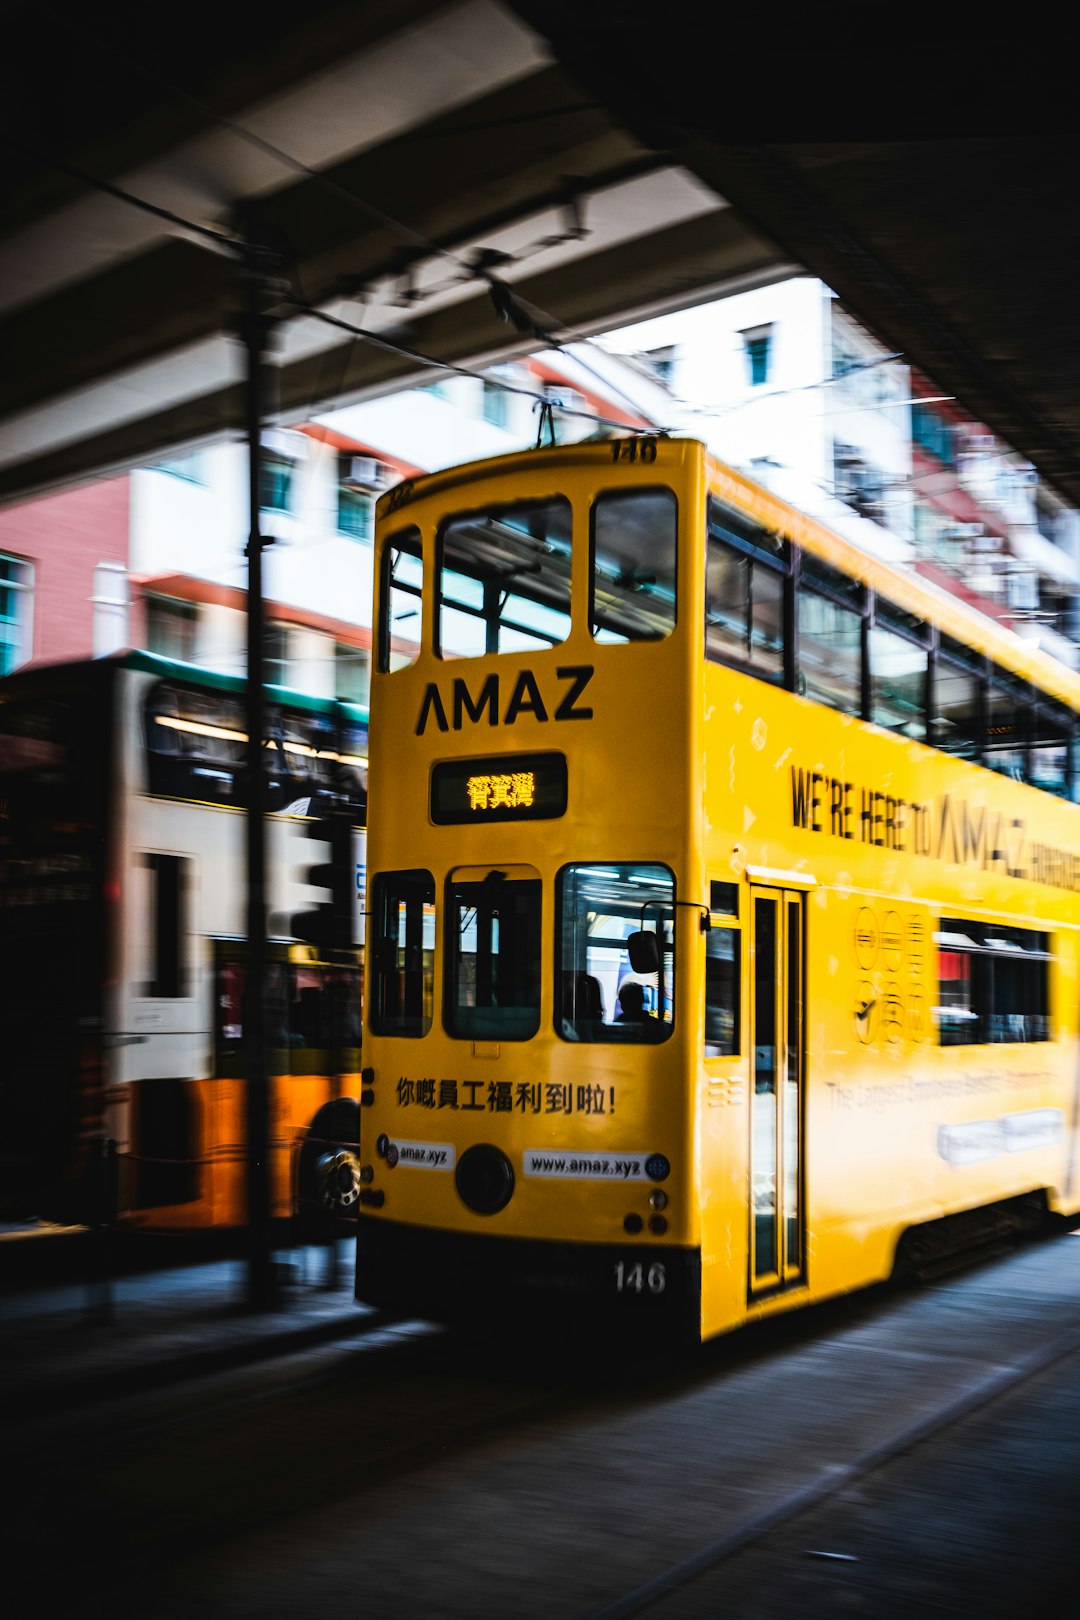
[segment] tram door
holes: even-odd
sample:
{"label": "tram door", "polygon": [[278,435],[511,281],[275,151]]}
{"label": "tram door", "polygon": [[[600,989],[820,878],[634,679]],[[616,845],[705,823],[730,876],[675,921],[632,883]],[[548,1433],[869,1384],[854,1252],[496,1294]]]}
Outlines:
{"label": "tram door", "polygon": [[751,1003],[753,1067],[750,1156],[750,1294],[771,1292],[803,1281],[805,1260],[802,1157],[804,1058],[804,894],[792,889],[751,887]]}

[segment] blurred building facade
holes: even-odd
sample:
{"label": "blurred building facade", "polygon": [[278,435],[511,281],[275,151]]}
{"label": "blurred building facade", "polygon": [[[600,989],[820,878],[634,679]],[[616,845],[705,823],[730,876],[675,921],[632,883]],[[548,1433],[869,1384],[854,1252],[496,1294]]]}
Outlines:
{"label": "blurred building facade", "polygon": [[[366,703],[370,668],[374,504],[380,492],[401,478],[559,438],[572,441],[620,427],[655,428],[703,438],[715,453],[881,558],[924,575],[1074,667],[1080,665],[1080,519],[1040,482],[1034,469],[859,327],[820,281],[801,276],[495,369],[483,376],[447,373],[423,387],[350,406],[264,433],[261,529],[271,542],[264,558],[268,680],[319,695]],[[164,459],[155,465],[0,510],[0,674],[27,662],[91,656],[134,645],[229,674],[246,668],[247,453],[243,443],[219,443]]]}
{"label": "blurred building facade", "polygon": [[[598,418],[626,428],[654,425],[637,398],[665,404],[665,390],[624,362],[601,353],[581,361],[564,354],[525,359],[490,376],[448,375],[429,385],[263,433],[260,529],[269,543],[263,565],[268,682],[366,705],[371,651],[374,507],[379,494],[401,478],[559,437],[571,441],[598,431]],[[0,510],[0,675],[28,662],[99,656],[132,645],[223,673],[242,674],[246,667],[248,461],[244,443],[218,443],[163,459],[157,464]]]}
{"label": "blurred building facade", "polygon": [[1080,662],[1080,519],[1011,448],[863,330],[822,282],[801,276],[689,310],[637,324],[601,340],[611,351],[632,359],[672,389],[682,430],[699,434],[718,456],[760,480],[801,510],[820,518],[874,554],[920,573],[1075,668]]}

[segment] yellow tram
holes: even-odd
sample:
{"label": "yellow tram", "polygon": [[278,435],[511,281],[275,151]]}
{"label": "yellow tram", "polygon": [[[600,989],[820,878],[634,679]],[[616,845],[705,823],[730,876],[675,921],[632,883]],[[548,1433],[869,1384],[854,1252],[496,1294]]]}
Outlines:
{"label": "yellow tram", "polygon": [[1080,679],[916,576],[891,569],[710,458],[697,441],[634,437],[515,454],[406,482],[379,500],[376,541],[378,656],[371,691],[369,882],[357,1298],[449,1321],[487,1313],[542,1325],[598,1319],[704,1339],[749,1320],[886,1278],[902,1250],[930,1262],[990,1230],[1080,1208],[1077,1150],[1080,879]]}

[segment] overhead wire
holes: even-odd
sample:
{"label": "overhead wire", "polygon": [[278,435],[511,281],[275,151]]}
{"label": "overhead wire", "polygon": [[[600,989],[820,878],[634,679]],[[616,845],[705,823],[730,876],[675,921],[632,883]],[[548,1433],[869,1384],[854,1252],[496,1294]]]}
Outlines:
{"label": "overhead wire", "polygon": [[[444,259],[454,266],[462,280],[484,281],[498,316],[555,353],[565,353],[567,342],[586,348],[594,346],[592,337],[567,329],[560,339],[551,329],[557,318],[524,299],[495,274],[491,264],[502,256],[487,257],[482,250],[466,260],[291,154],[230,116],[220,113],[152,67],[96,33],[81,20],[72,19],[79,33],[96,47],[108,53],[199,113],[201,117],[239,137],[292,172],[303,176],[347,206],[388,229],[432,257]],[[195,224],[132,195],[109,182],[92,177],[59,159],[55,163],[67,173],[160,217],[237,252],[242,250],[240,240]],[[644,415],[641,404],[579,354],[573,355],[574,362],[639,415]],[[580,214],[580,196],[569,198],[575,218],[567,239],[578,239],[586,233]],[[603,426],[627,427],[587,412],[572,412],[560,406],[560,414],[586,416]],[[484,376],[483,380],[513,393],[501,378]],[[426,362],[444,369],[462,371],[428,356]]]}

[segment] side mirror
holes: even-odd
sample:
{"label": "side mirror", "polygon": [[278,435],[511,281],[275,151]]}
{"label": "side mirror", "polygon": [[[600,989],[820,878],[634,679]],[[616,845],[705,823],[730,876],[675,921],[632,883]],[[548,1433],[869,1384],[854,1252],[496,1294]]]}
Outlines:
{"label": "side mirror", "polygon": [[636,931],[627,937],[627,947],[631,968],[635,974],[648,975],[658,972],[660,965],[660,957],[657,936],[653,931]]}

